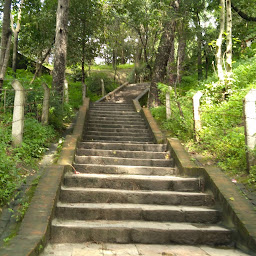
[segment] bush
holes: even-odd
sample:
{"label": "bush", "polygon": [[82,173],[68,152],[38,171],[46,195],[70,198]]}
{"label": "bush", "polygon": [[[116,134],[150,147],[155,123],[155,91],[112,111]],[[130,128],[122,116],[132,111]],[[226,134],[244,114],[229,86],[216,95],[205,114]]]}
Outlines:
{"label": "bush", "polygon": [[69,104],[75,109],[79,109],[79,107],[83,104],[82,99],[82,83],[80,82],[73,82],[69,81]]}
{"label": "bush", "polygon": [[110,78],[109,78],[107,74],[99,72],[95,73],[92,73],[86,80],[86,82],[87,88],[90,93],[94,93],[98,95],[101,95],[102,91],[102,84],[101,79],[102,81],[103,79],[106,92],[107,93],[111,92],[119,86],[119,84],[115,82]]}
{"label": "bush", "polygon": [[[256,56],[247,60],[242,60],[234,64],[233,76],[234,80],[232,86],[219,83],[215,75],[204,81],[197,83],[192,80],[194,76],[186,77],[184,81],[177,88],[178,101],[179,101],[185,118],[181,117],[175,99],[174,91],[171,91],[171,100],[172,118],[166,121],[165,112],[165,105],[151,110],[156,119],[160,121],[163,128],[171,132],[172,136],[176,136],[186,143],[187,146],[198,152],[212,156],[222,169],[233,175],[238,174],[242,175],[246,173],[246,152],[243,117],[243,100],[245,96],[251,88],[256,88]],[[203,96],[201,99],[201,108],[200,106],[202,128],[199,135],[200,139],[199,144],[195,141],[191,143],[193,136],[193,119],[192,96],[199,90],[203,92]],[[160,98],[163,104],[165,104],[166,85],[160,84],[159,87],[161,91]],[[255,176],[255,171],[253,171],[249,179],[253,184]]]}
{"label": "bush", "polygon": [[11,122],[2,121],[0,124],[0,135],[1,139],[0,146],[0,204],[1,206],[7,203],[12,195],[15,189],[21,185],[24,180],[26,176],[30,174],[27,166],[34,168],[35,164],[45,151],[48,147],[50,142],[56,137],[56,133],[51,126],[43,126],[36,120],[32,118],[26,118],[25,122],[24,137],[23,142],[21,147],[13,148],[11,146]]}
{"label": "bush", "polygon": [[150,79],[150,71],[146,64],[142,64],[138,66],[135,66],[131,73],[129,74],[128,78],[128,82],[131,83],[136,83],[140,82],[140,78],[144,81],[149,81]]}

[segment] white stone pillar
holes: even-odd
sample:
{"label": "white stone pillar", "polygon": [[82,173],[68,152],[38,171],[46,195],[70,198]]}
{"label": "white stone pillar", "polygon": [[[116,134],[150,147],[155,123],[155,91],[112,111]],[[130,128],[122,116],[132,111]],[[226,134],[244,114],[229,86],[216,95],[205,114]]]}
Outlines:
{"label": "white stone pillar", "polygon": [[171,110],[171,106],[170,103],[171,105],[170,96],[170,92],[172,88],[169,86],[168,85],[168,89],[166,93],[166,118],[167,120],[171,118],[171,114],[172,114]]}
{"label": "white stone pillar", "polygon": [[44,91],[44,96],[43,103],[42,114],[41,121],[43,125],[47,125],[49,120],[49,115],[50,99],[50,90],[46,83],[44,83],[42,84]]}
{"label": "white stone pillar", "polygon": [[106,96],[105,95],[105,88],[104,81],[102,78],[101,80],[102,93],[102,97]]}
{"label": "white stone pillar", "polygon": [[195,137],[196,141],[199,141],[199,133],[201,129],[201,121],[199,109],[200,107],[200,100],[203,94],[201,93],[203,92],[198,91],[193,97],[193,108],[194,124],[194,129]]}
{"label": "white stone pillar", "polygon": [[64,96],[63,94],[64,100],[64,101],[62,102],[67,103],[69,102],[69,95],[68,88],[69,84],[68,86],[68,82],[65,78],[64,84],[64,88],[63,92]]}
{"label": "white stone pillar", "polygon": [[250,171],[250,167],[254,165],[256,165],[256,160],[250,151],[254,149],[256,145],[256,111],[255,107],[256,95],[256,91],[255,89],[251,89],[244,99],[244,111],[245,131],[245,141],[247,148],[246,156],[247,158],[247,168],[248,174]]}
{"label": "white stone pillar", "polygon": [[15,92],[14,107],[13,114],[12,133],[12,145],[16,147],[22,145],[24,126],[24,115],[25,97],[25,93],[24,89],[20,83],[20,82],[16,80],[12,82],[12,87],[14,88]]}

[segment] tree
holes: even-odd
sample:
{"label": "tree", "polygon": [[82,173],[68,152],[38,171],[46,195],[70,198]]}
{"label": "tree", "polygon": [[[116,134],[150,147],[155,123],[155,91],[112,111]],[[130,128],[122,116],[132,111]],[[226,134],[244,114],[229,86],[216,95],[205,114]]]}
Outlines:
{"label": "tree", "polygon": [[21,0],[18,12],[17,22],[16,24],[16,28],[14,25],[14,19],[12,15],[11,16],[11,26],[14,37],[13,44],[13,53],[12,68],[14,73],[16,73],[17,60],[18,46],[18,38],[21,26],[21,20],[22,10],[24,2],[24,0]]}
{"label": "tree", "polygon": [[[165,0],[161,3],[157,1],[145,0],[134,0],[130,1],[126,0],[111,0],[111,7],[113,7],[116,13],[117,17],[134,31],[136,32],[140,45],[142,49],[143,57],[143,61],[146,65],[146,67],[149,71],[151,77],[152,73],[152,63],[155,56],[155,46],[158,41],[161,34],[162,28],[162,21],[161,12],[168,4],[166,6]],[[170,3],[170,0],[166,1]]]}
{"label": "tree", "polygon": [[65,79],[66,62],[67,50],[67,36],[68,22],[69,0],[58,0],[57,16],[56,21],[56,27],[55,48],[54,64],[53,75],[53,87],[56,92],[57,92],[58,96],[62,99],[63,94],[63,90]]}
{"label": "tree", "polygon": [[256,22],[256,17],[249,16],[249,15],[244,12],[240,10],[231,2],[231,6],[234,11],[237,12],[238,15],[242,18],[247,21],[251,21]]}
{"label": "tree", "polygon": [[225,26],[225,9],[226,11],[225,4],[225,0],[220,0],[220,25],[219,36],[216,43],[216,61],[218,76],[220,81],[224,82],[224,77],[223,64],[222,51],[222,47],[223,37]]}
{"label": "tree", "polygon": [[100,1],[84,0],[73,0],[70,5],[69,20],[70,21],[69,28],[68,60],[68,64],[73,65],[77,65],[81,66],[82,72],[82,83],[85,87],[85,77],[86,79],[85,67],[86,65],[91,66],[95,57],[97,56],[99,52],[101,33],[103,25],[102,5]]}
{"label": "tree", "polygon": [[42,3],[40,0],[24,1],[24,12],[23,10],[21,29],[22,33],[19,34],[19,51],[24,55],[36,62],[36,70],[33,78],[31,82],[32,84],[35,78],[41,74],[42,67],[44,62],[49,56],[54,46],[55,38],[56,14],[57,4],[57,0],[44,0]]}
{"label": "tree", "polygon": [[[165,21],[163,32],[160,40],[156,57],[154,65],[153,73],[148,102],[148,106],[151,107],[155,107],[160,105],[160,101],[158,93],[157,83],[159,82],[164,83],[165,80],[166,82],[167,69],[167,65],[170,57],[171,51],[172,50],[174,45],[175,29],[176,23],[175,19],[171,19],[171,17]],[[171,5],[172,3],[174,1],[171,1]]]}
{"label": "tree", "polygon": [[3,82],[7,67],[10,53],[11,40],[12,34],[11,36],[10,21],[11,5],[12,1],[10,0],[6,0],[4,4],[3,18],[2,27],[1,47],[0,52],[0,91],[3,85]]}
{"label": "tree", "polygon": [[226,18],[227,35],[226,50],[226,62],[227,78],[229,83],[231,83],[232,71],[232,15],[231,0],[226,0],[227,17]]}

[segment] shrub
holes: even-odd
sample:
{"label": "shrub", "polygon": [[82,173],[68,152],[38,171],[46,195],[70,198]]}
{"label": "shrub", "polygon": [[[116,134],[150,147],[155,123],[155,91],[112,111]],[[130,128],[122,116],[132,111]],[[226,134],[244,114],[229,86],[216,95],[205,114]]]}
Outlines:
{"label": "shrub", "polygon": [[99,72],[95,73],[93,73],[86,79],[86,83],[88,90],[89,91],[98,95],[101,95],[102,89],[102,84],[101,79],[102,81],[103,79],[106,92],[107,93],[111,92],[112,91],[119,86],[119,84],[115,82],[110,78],[109,78],[107,74]]}

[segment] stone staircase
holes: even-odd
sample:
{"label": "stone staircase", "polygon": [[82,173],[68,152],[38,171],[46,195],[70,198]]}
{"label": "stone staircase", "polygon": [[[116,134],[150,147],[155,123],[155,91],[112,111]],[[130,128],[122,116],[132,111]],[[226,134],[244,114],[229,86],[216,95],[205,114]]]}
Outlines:
{"label": "stone staircase", "polygon": [[64,179],[56,209],[55,218],[52,222],[51,243],[80,243],[90,241],[100,243],[133,243],[156,244],[189,244],[230,245],[232,237],[232,232],[221,225],[221,213],[214,208],[214,200],[211,194],[202,192],[203,180],[196,178],[179,177],[173,161],[165,145],[155,144],[152,136],[144,120],[134,109],[132,104],[124,103],[108,103],[94,103],[90,109],[83,140],[78,146],[74,164],[76,173],[66,173]]}

